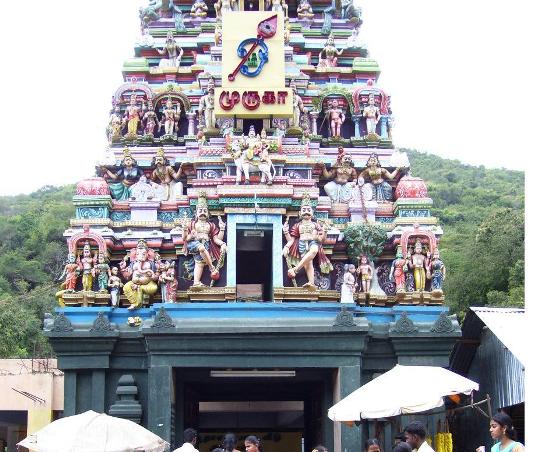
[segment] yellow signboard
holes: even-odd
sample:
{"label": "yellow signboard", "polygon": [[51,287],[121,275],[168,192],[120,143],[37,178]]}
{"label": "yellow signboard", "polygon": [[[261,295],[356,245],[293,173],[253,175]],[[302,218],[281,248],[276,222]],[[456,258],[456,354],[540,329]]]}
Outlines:
{"label": "yellow signboard", "polygon": [[215,90],[215,117],[234,116],[243,118],[250,117],[287,117],[292,116],[293,95],[291,90],[285,87],[284,34],[283,17],[281,13],[256,11],[252,12],[224,12],[223,17],[222,82],[222,87]]}

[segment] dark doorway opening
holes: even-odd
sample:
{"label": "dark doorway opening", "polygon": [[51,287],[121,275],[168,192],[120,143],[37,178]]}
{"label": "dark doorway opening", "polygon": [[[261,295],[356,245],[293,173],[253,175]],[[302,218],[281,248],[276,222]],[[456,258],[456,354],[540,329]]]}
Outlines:
{"label": "dark doorway opening", "polygon": [[236,267],[237,299],[245,301],[269,301],[273,299],[272,295],[272,236],[273,234],[272,225],[237,225],[236,258]]}
{"label": "dark doorway opening", "polygon": [[249,435],[256,435],[262,440],[265,452],[299,452],[312,449],[316,444],[332,442],[332,427],[325,414],[332,401],[332,372],[316,369],[305,369],[297,370],[294,377],[222,377],[213,377],[217,370],[205,369],[188,369],[178,368],[176,372],[176,402],[175,423],[176,435],[175,446],[181,445],[183,429],[190,427],[195,428],[199,431],[200,443],[198,447],[200,452],[209,452],[213,447],[220,444],[225,433],[234,432],[238,439],[237,449],[244,450],[244,438]]}
{"label": "dark doorway opening", "polygon": [[243,122],[243,132],[247,137],[249,133],[250,126],[254,126],[254,128],[256,135],[260,135],[261,131],[263,127],[263,120],[261,119],[244,119]]}

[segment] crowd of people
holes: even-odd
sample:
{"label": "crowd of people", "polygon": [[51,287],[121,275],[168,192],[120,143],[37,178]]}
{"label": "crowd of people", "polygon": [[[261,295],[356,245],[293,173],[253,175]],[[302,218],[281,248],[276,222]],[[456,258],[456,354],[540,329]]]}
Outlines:
{"label": "crowd of people", "polygon": [[[498,412],[491,418],[489,430],[492,438],[498,442],[491,447],[490,452],[524,452],[524,446],[516,441],[517,433],[513,426],[511,417],[503,412]],[[392,452],[436,452],[426,440],[427,432],[424,424],[418,421],[412,421],[407,425],[402,433],[396,436]],[[198,435],[196,429],[188,428],[183,433],[184,444],[173,452],[200,452],[196,448],[198,441]],[[237,437],[232,433],[227,433],[224,437],[221,445],[210,452],[242,452],[237,449]],[[245,452],[263,452],[263,445],[257,436],[251,435],[246,437],[244,442]],[[364,452],[383,452],[382,445],[378,439],[368,439],[365,445]],[[324,445],[318,445],[311,452],[330,452]],[[475,452],[486,452],[485,446],[479,446]]]}

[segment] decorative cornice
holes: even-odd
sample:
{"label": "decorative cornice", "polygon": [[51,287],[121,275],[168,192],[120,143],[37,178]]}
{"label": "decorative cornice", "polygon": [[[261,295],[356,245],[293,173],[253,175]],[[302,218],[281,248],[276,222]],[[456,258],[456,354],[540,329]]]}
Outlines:
{"label": "decorative cornice", "polygon": [[111,325],[108,318],[105,315],[103,311],[99,311],[96,319],[94,320],[92,328],[91,327],[90,332],[95,333],[104,333],[111,332],[115,329]]}
{"label": "decorative cornice", "polygon": [[390,331],[394,333],[403,334],[410,334],[418,332],[418,327],[416,327],[413,321],[408,317],[406,312],[402,312],[400,317],[395,323],[394,327]]}
{"label": "decorative cornice", "polygon": [[337,315],[334,322],[333,327],[353,327],[358,325],[354,322],[353,313],[347,310],[347,307],[343,306]]}
{"label": "decorative cornice", "polygon": [[63,312],[62,312],[55,316],[51,332],[60,333],[68,333],[73,331],[74,329],[72,325],[70,320],[67,318]]}
{"label": "decorative cornice", "polygon": [[432,327],[430,331],[435,333],[442,334],[454,332],[454,327],[451,318],[443,312],[441,312],[439,317]]}
{"label": "decorative cornice", "polygon": [[175,326],[173,319],[169,316],[164,307],[161,307],[159,311],[155,315],[152,325],[151,323],[151,328],[174,328]]}

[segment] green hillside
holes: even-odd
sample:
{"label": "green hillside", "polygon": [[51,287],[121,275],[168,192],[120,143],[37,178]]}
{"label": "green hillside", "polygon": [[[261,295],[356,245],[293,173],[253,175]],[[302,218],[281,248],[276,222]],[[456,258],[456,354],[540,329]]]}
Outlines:
{"label": "green hillside", "polygon": [[[440,247],[442,258],[446,264],[448,277],[444,285],[447,301],[453,311],[462,314],[468,306],[490,304],[502,306],[524,305],[524,176],[522,172],[476,167],[407,149],[414,176],[422,177],[428,184],[429,194],[434,200],[433,214],[440,218],[444,231]],[[71,202],[74,186],[58,187],[46,187],[32,194],[12,197],[0,197],[0,357],[46,356],[50,349],[41,331],[44,312],[51,312],[55,306],[54,296],[67,253],[66,242],[62,235],[75,211]]]}

